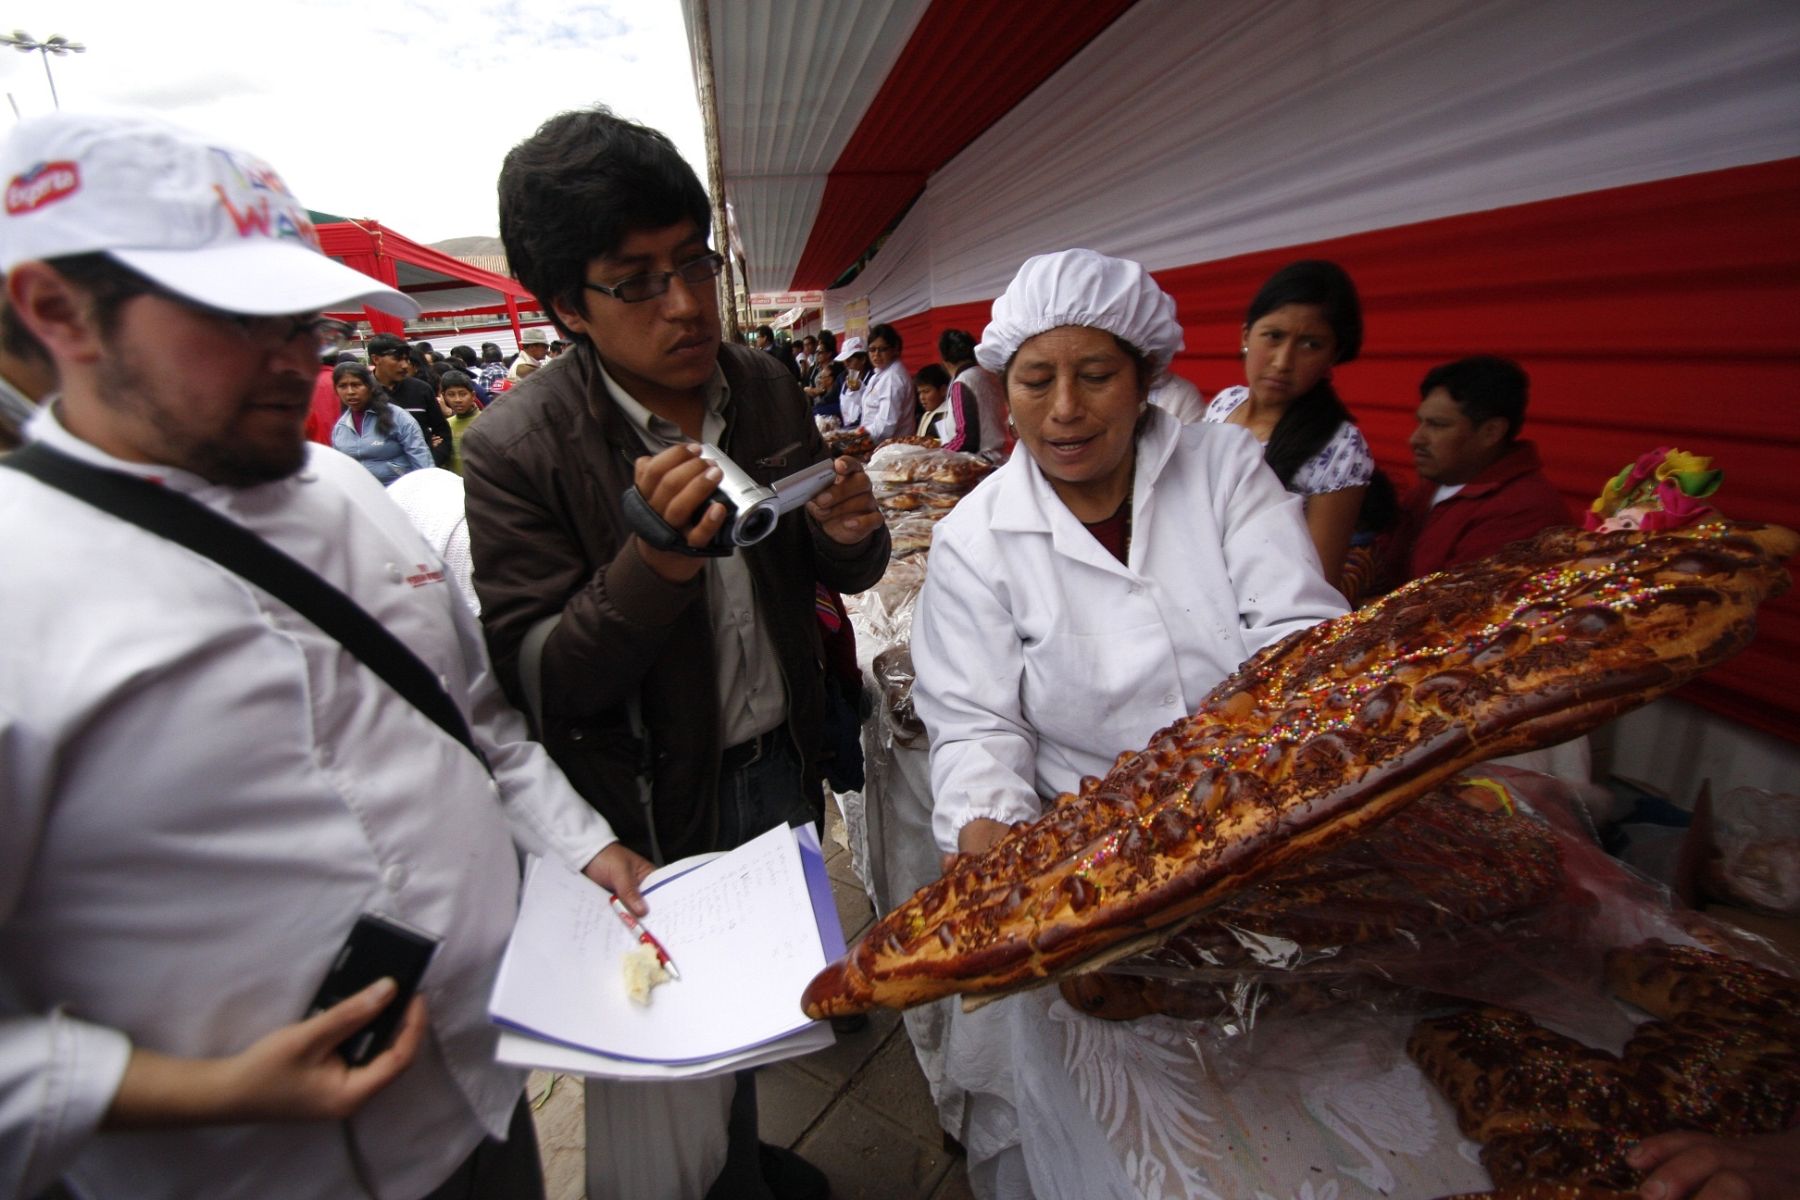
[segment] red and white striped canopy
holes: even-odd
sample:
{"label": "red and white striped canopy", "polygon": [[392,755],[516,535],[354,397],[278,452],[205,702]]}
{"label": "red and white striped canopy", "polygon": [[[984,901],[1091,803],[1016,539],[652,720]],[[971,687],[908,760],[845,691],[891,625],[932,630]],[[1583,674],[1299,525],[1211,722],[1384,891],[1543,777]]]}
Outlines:
{"label": "red and white striped canopy", "polygon": [[[1133,0],[1050,3],[1028,0],[786,0],[779,4],[717,0],[709,5],[718,126],[726,185],[754,292],[822,289],[836,280],[919,195],[930,175],[1013,107],[1132,4]],[[697,4],[683,0],[692,45]]]}
{"label": "red and white striped canopy", "polygon": [[[1176,300],[1188,346],[1173,367],[1208,393],[1243,380],[1237,353],[1244,308],[1264,277],[1295,257],[1333,257],[1357,279],[1367,317],[1364,356],[1333,377],[1386,469],[1405,487],[1417,384],[1429,366],[1481,351],[1519,358],[1533,378],[1527,429],[1567,498],[1583,507],[1622,465],[1663,444],[1714,456],[1727,478],[1717,503],[1729,515],[1799,526],[1800,398],[1800,5],[1762,0],[1650,0],[1546,5],[1539,0],[1308,0],[1010,3],[1005,0],[711,0],[710,25],[726,188],[756,290],[829,286],[892,226],[880,249],[851,281],[826,293],[824,324],[842,329],[847,306],[899,329],[909,365],[932,360],[940,330],[984,328],[989,304],[1029,255],[1080,245],[1144,262]],[[1800,592],[1767,606],[1757,644],[1688,693],[1741,721],[1800,744]]]}

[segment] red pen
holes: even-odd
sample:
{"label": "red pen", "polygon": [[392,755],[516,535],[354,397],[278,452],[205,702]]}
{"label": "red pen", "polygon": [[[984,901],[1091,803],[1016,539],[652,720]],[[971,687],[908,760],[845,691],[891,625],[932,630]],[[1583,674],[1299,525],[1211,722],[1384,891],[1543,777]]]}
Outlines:
{"label": "red pen", "polygon": [[666,949],[618,897],[615,895],[610,897],[610,906],[629,930],[636,934],[639,943],[654,948],[660,964],[672,980],[679,981],[681,977]]}

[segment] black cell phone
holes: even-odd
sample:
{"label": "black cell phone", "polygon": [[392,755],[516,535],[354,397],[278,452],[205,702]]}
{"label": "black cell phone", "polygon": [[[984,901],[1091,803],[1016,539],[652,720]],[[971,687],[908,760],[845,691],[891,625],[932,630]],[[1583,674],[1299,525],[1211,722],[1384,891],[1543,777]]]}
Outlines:
{"label": "black cell phone", "polygon": [[343,1042],[337,1050],[350,1066],[361,1066],[383,1051],[392,1041],[403,1015],[441,939],[388,916],[366,913],[359,917],[306,1011],[308,1018],[350,997],[384,977],[392,977],[399,986],[395,996],[372,1021]]}

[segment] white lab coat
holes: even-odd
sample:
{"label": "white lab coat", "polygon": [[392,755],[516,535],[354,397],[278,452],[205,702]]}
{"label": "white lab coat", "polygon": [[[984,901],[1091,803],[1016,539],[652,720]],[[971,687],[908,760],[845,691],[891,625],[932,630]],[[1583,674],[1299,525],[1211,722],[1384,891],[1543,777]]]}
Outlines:
{"label": "white lab coat", "polygon": [[1167,411],[1183,424],[1196,423],[1202,421],[1208,404],[1195,385],[1183,377],[1171,374],[1152,389],[1149,399],[1152,404]]}
{"label": "white lab coat", "polygon": [[[911,435],[915,425],[916,394],[911,375],[897,359],[885,368],[874,372],[864,382],[860,393],[858,422],[867,432],[877,445],[896,436]],[[847,426],[851,420],[846,409],[845,419]]]}
{"label": "white lab coat", "polygon": [[1185,425],[1151,407],[1138,443],[1129,565],[1119,563],[1068,511],[1028,453],[1018,453],[938,525],[912,634],[916,707],[930,734],[934,837],[943,850],[955,849],[959,828],[978,816],[1010,823],[1039,816],[1043,801],[1076,788],[1082,775],[1103,775],[1119,753],[1143,746],[1154,732],[1191,712],[1211,689],[1257,649],[1346,610],[1343,599],[1324,579],[1303,519],[1301,499],[1284,491],[1246,430],[1224,425]]}

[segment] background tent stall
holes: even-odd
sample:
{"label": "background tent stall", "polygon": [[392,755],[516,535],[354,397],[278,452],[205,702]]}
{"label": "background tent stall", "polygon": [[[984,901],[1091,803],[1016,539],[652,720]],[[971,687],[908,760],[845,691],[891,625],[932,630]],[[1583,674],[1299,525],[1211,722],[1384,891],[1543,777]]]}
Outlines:
{"label": "background tent stall", "polygon": [[[415,298],[424,309],[410,337],[429,340],[441,332],[422,327],[439,320],[453,320],[459,327],[505,324],[515,341],[522,330],[521,313],[536,309],[536,300],[516,281],[413,241],[373,220],[325,220],[316,224],[323,249],[328,255]],[[366,308],[362,314],[336,314],[367,321],[374,332],[406,333],[403,320]],[[528,323],[542,323],[542,317],[533,317]]]}
{"label": "background tent stall", "polygon": [[[1577,507],[1638,453],[1666,443],[1714,456],[1727,475],[1719,501],[1730,515],[1800,526],[1800,414],[1800,7],[1743,0],[1653,0],[1631,5],[1546,6],[1527,0],[1448,6],[1429,0],[1275,0],[1261,5],[968,3],[963,0],[798,0],[778,6],[683,0],[690,26],[707,16],[724,180],[755,291],[826,286],[825,325],[839,329],[850,302],[900,329],[911,368],[931,359],[942,328],[982,329],[991,302],[1027,255],[1079,245],[1144,261],[1177,300],[1188,347],[1173,367],[1208,394],[1243,380],[1237,356],[1243,307],[1270,270],[1297,257],[1338,259],[1362,288],[1368,329],[1363,357],[1337,379],[1381,461],[1403,488],[1414,478],[1405,444],[1426,368],[1477,351],[1517,356],[1534,379],[1529,427],[1558,486]],[[1755,646],[1681,695],[1726,720],[1683,712],[1680,737],[1633,736],[1642,753],[1678,756],[1668,769],[1735,777],[1750,759],[1771,775],[1800,763],[1800,594],[1767,605]],[[879,242],[863,270],[840,281]]]}

